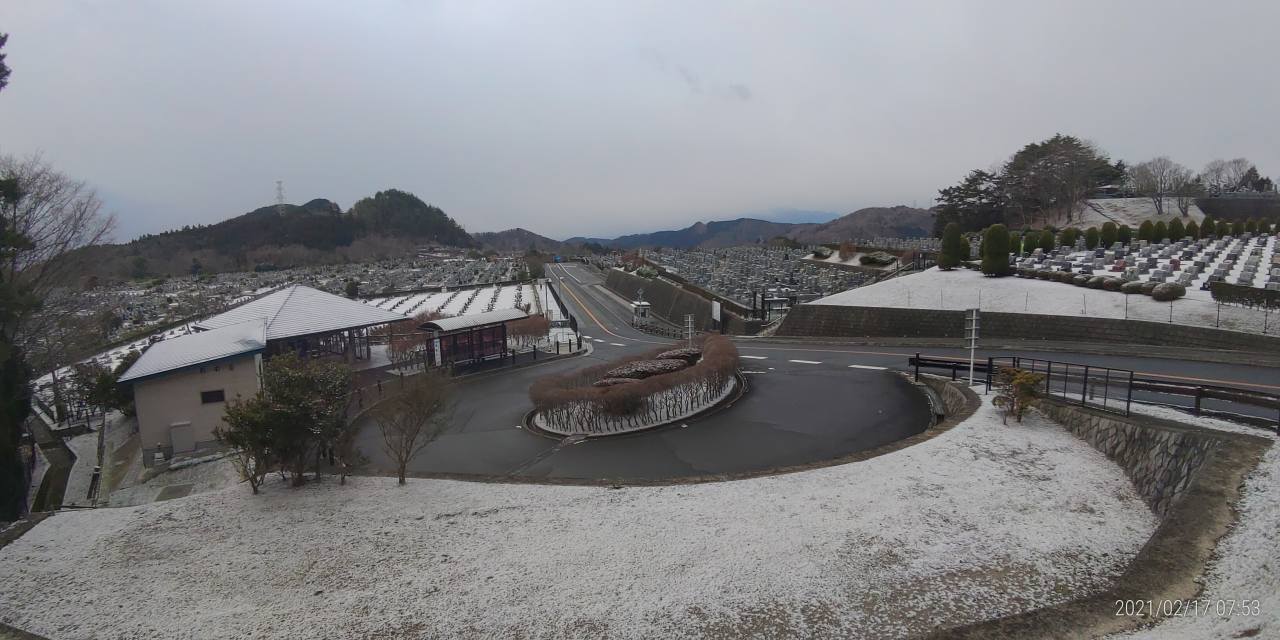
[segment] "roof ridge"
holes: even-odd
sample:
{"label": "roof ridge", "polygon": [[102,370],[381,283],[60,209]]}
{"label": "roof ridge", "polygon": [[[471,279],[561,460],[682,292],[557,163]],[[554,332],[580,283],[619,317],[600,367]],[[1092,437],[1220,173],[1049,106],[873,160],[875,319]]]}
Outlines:
{"label": "roof ridge", "polygon": [[270,318],[266,320],[264,329],[269,331],[271,325],[279,315],[289,300],[300,285],[295,283],[290,286],[287,293],[275,312]]}

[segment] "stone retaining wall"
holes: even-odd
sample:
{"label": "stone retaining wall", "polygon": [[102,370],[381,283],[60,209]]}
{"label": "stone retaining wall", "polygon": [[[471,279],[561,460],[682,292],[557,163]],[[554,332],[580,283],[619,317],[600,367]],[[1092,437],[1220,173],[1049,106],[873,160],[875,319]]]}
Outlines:
{"label": "stone retaining wall", "polygon": [[1138,422],[1133,419],[1067,404],[1054,399],[1037,399],[1037,407],[1049,417],[1103,453],[1121,467],[1156,515],[1163,518],[1188,488],[1200,467],[1220,441],[1209,432]]}
{"label": "stone retaining wall", "polygon": [[[1280,353],[1280,338],[1227,330],[1135,320],[990,312],[982,312],[982,339],[1049,340],[1068,342],[1134,344]],[[802,304],[791,310],[776,332],[776,336],[821,337],[854,337],[964,338],[964,311]]]}
{"label": "stone retaining wall", "polygon": [[961,389],[962,385],[943,377],[931,375],[921,375],[919,381],[934,390],[942,400],[946,417],[956,416],[964,412],[968,406],[969,400]]}
{"label": "stone retaining wall", "polygon": [[[711,301],[694,292],[666,280],[658,278],[645,278],[616,269],[609,269],[606,274],[605,287],[627,300],[634,300],[637,290],[643,289],[645,301],[651,303],[650,311],[659,317],[678,326],[684,326],[684,315],[694,315],[696,329],[708,331],[712,330],[712,308]],[[759,331],[763,323],[757,320],[746,319],[729,311],[722,304],[721,317],[727,333],[742,335],[753,335]]]}

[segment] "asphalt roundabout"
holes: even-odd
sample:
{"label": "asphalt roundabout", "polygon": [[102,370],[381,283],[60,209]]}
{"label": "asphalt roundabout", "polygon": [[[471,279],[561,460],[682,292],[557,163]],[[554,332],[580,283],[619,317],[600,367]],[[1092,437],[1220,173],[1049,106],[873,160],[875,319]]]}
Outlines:
{"label": "asphalt roundabout", "polygon": [[[529,431],[524,422],[531,407],[526,391],[535,377],[601,362],[595,356],[564,359],[535,367],[490,375],[460,384],[458,407],[449,431],[427,446],[410,465],[410,476],[527,482],[606,484],[642,484],[691,482],[755,476],[838,461],[921,433],[930,425],[931,412],[925,395],[899,374],[886,370],[822,367],[799,361],[760,366],[744,358],[741,373],[747,387],[731,401],[682,422],[634,433],[594,438],[551,438]],[[379,430],[371,415],[362,416],[357,444],[367,461],[362,470],[371,474],[389,474],[393,468],[382,449]]]}

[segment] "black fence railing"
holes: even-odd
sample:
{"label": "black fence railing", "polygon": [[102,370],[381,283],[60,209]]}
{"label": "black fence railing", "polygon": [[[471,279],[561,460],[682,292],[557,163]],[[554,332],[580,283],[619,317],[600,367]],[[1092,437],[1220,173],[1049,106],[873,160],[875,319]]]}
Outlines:
{"label": "black fence railing", "polygon": [[[1001,368],[1011,367],[1044,375],[1041,391],[1044,395],[1122,415],[1130,415],[1132,402],[1136,401],[1151,404],[1163,404],[1188,411],[1195,415],[1219,415],[1280,431],[1280,394],[1253,389],[1193,383],[1139,376],[1130,370],[1015,356],[1004,356],[975,360],[973,367],[975,382],[981,382],[990,390]],[[921,368],[948,370],[953,381],[968,378],[970,362],[966,359],[917,356],[909,357],[909,366],[913,368],[917,379]]]}
{"label": "black fence railing", "polygon": [[1126,416],[1130,415],[1135,379],[1133,371],[1088,365],[1015,356],[988,358],[987,390],[990,390],[995,374],[1002,368],[1020,369],[1045,376],[1041,392],[1046,395]]}

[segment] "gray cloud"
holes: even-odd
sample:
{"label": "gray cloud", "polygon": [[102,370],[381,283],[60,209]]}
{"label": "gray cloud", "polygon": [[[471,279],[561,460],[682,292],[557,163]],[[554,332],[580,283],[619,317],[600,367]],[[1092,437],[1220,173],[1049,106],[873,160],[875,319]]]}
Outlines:
{"label": "gray cloud", "polygon": [[178,3],[141,0],[107,6],[86,2],[9,2],[0,12],[13,74],[0,99],[0,153],[41,153],[56,166],[99,187],[121,219],[121,236],[214,221],[269,203],[281,178],[292,202],[323,196],[343,204],[391,185],[413,191],[477,231],[522,226],[553,236],[610,235],[774,209],[846,211],[864,206],[930,202],[937,188],[1008,156],[1023,144],[1061,131],[1092,139],[1115,157],[1136,161],[1163,154],[1195,168],[1216,157],[1248,156],[1268,175],[1280,175],[1280,131],[1274,113],[1280,91],[1263,77],[1277,51],[1271,28],[1280,18],[1280,3],[1048,2],[854,4],[518,2],[417,3],[258,2]]}

